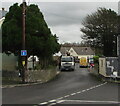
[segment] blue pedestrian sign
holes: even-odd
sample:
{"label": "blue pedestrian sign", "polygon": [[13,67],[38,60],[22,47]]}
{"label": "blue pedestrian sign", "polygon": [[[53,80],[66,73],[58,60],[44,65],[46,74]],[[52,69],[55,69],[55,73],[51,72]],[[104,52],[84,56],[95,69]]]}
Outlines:
{"label": "blue pedestrian sign", "polygon": [[27,51],[25,50],[21,50],[21,56],[27,56]]}

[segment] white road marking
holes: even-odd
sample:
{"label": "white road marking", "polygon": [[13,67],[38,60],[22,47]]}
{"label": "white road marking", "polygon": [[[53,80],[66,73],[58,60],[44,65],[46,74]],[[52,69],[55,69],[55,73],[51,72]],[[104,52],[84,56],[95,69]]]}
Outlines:
{"label": "white road marking", "polygon": [[51,101],[47,101],[50,102],[56,102],[56,100],[49,100]]}
{"label": "white road marking", "polygon": [[76,95],[76,93],[72,93],[71,95],[74,96],[72,95]]}
{"label": "white road marking", "polygon": [[58,103],[52,103],[47,106],[57,105],[56,104]]}
{"label": "white road marking", "polygon": [[[91,90],[91,89],[94,89],[96,88],[104,85],[107,84],[107,82],[89,88],[84,90],[86,90],[79,91],[75,93],[72,93],[70,95],[66,95],[66,96],[55,99],[54,100],[51,100],[47,102],[40,103],[40,105],[44,105],[44,104],[47,104],[52,102],[57,102],[57,103],[59,102],[58,100],[64,99],[63,98],[66,98],[70,96],[71,96],[78,94]],[[66,100],[62,100],[62,102]],[[88,101],[88,102],[91,102],[91,101]],[[81,100],[78,100],[81,101]],[[77,101],[77,100],[76,100]],[[58,101],[58,102],[57,101]],[[82,101],[83,102],[83,101]],[[93,102],[93,101],[92,102]]]}
{"label": "white road marking", "polygon": [[81,92],[85,92],[87,90],[81,90],[83,91],[79,91]]}
{"label": "white road marking", "polygon": [[120,104],[120,102],[116,101],[96,101],[84,100],[64,100],[61,102],[77,102],[90,103],[111,103]]}
{"label": "white road marking", "polygon": [[43,103],[38,104],[40,105],[44,105],[49,103],[47,102],[43,102]]}
{"label": "white road marking", "polygon": [[61,103],[65,101],[66,100],[60,100],[56,103]]}
{"label": "white road marking", "polygon": [[59,97],[61,98],[57,98],[57,100],[63,99],[65,97]]}
{"label": "white road marking", "polygon": [[77,92],[77,94],[82,93],[82,91],[78,91],[80,92]]}
{"label": "white road marking", "polygon": [[90,90],[91,89],[86,89],[86,91]]}
{"label": "white road marking", "polygon": [[71,95],[68,95],[64,96],[64,98],[66,98],[70,96]]}

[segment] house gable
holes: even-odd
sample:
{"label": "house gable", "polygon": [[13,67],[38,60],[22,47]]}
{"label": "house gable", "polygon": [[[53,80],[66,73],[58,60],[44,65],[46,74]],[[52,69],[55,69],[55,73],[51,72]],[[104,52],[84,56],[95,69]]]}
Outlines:
{"label": "house gable", "polygon": [[78,55],[72,47],[71,47],[69,51],[70,55],[74,56],[78,56]]}
{"label": "house gable", "polygon": [[69,51],[71,47],[61,47],[60,52],[62,55],[66,55],[67,51]]}
{"label": "house gable", "polygon": [[94,55],[95,54],[93,50],[89,47],[73,47],[73,48],[78,55]]}
{"label": "house gable", "polygon": [[95,55],[94,51],[89,47],[79,47],[81,46],[74,47],[76,46],[72,47],[67,47],[63,46],[62,48],[61,46],[60,52],[62,55],[66,55],[67,51],[68,53],[69,51],[70,55],[75,56],[86,56],[90,57]]}

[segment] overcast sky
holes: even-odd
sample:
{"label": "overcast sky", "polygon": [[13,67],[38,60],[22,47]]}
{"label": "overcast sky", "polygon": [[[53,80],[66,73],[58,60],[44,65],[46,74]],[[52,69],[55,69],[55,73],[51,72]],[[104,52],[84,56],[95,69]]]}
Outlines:
{"label": "overcast sky", "polygon": [[[82,23],[83,19],[89,14],[93,13],[94,12],[100,7],[104,7],[109,9],[109,8],[115,11],[116,12],[118,12],[118,2],[114,0],[114,2],[110,1],[112,2],[79,2],[32,2],[36,0],[30,0],[29,4],[33,4],[33,3],[38,5],[40,9],[44,16],[45,20],[50,28],[53,34],[56,34],[58,36],[59,40],[60,43],[69,42],[81,42],[81,40],[82,32],[80,32],[80,28],[83,27],[81,23]],[[15,0],[11,0],[11,2],[6,2],[9,0],[2,2],[2,4],[1,6],[8,10],[11,4],[15,3]],[[21,4],[21,0],[19,1]]]}

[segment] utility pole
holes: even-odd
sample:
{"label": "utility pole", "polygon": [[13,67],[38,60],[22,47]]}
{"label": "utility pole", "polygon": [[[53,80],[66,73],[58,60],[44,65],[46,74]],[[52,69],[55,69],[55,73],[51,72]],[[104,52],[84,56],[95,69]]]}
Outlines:
{"label": "utility pole", "polygon": [[[23,0],[22,14],[22,50],[25,50],[25,9],[26,5],[25,7],[26,3],[25,0]],[[25,83],[26,71],[25,73],[26,69],[26,56],[22,55],[22,63],[23,67],[22,74],[22,82]],[[24,53],[23,52],[23,54],[24,54]]]}
{"label": "utility pole", "polygon": [[117,41],[118,45],[118,73],[120,77],[120,0],[118,3],[118,43]]}

